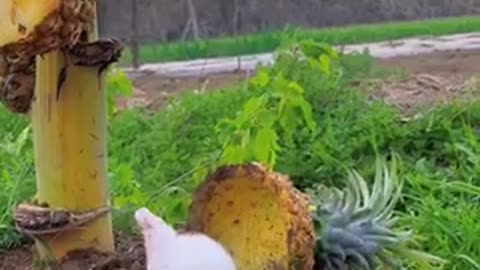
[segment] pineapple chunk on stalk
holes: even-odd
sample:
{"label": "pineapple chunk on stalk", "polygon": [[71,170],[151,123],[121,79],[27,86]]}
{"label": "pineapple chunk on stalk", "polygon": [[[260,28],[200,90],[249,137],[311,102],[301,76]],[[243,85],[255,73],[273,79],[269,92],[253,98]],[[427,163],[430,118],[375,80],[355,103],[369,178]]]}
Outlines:
{"label": "pineapple chunk on stalk", "polygon": [[0,47],[10,43],[14,43],[29,36],[35,32],[36,27],[44,21],[49,15],[60,7],[61,1],[59,0],[11,0],[0,0]]}
{"label": "pineapple chunk on stalk", "polygon": [[80,42],[89,33],[96,31],[94,26],[96,1],[92,0],[9,0],[0,0],[0,99],[12,112],[25,114],[31,110],[30,103],[33,98],[33,90],[35,86],[35,60],[36,56],[63,49],[70,49]]}
{"label": "pineapple chunk on stalk", "polygon": [[96,0],[0,0],[0,50],[12,56],[32,56],[45,53],[65,46],[70,47],[76,44],[80,40],[82,32],[92,30],[92,23],[95,19],[96,5]]}

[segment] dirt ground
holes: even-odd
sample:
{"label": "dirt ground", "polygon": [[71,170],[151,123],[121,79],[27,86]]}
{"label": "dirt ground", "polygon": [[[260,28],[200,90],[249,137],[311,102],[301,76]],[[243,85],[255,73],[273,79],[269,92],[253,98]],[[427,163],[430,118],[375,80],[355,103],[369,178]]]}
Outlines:
{"label": "dirt ground", "polygon": [[[442,102],[453,98],[480,87],[480,50],[459,51],[447,51],[411,56],[403,56],[386,59],[377,60],[379,65],[386,68],[400,68],[407,71],[407,76],[400,80],[396,79],[361,83],[375,83],[373,88],[377,90],[375,96],[380,97],[406,110],[420,106],[427,106],[433,102]],[[131,76],[134,83],[135,91],[134,96],[127,99],[118,99],[119,106],[123,108],[127,107],[142,106],[154,109],[162,106],[168,98],[184,91],[220,89],[233,83],[241,82],[252,75],[245,72],[236,72],[211,75],[203,77],[187,78],[175,78],[144,73]]]}
{"label": "dirt ground", "polygon": [[119,99],[118,102],[120,108],[139,106],[147,107],[152,109],[156,109],[162,106],[168,98],[184,91],[197,91],[220,89],[235,83],[237,83],[250,77],[251,75],[245,72],[239,71],[240,72],[215,74],[207,76],[184,78],[175,78],[171,77],[154,75],[146,73],[135,75],[132,79],[135,90],[133,96],[128,99]]}
{"label": "dirt ground", "polygon": [[[374,84],[374,95],[407,110],[420,105],[425,106],[434,103],[448,101],[455,97],[462,96],[472,90],[477,89],[477,94],[480,88],[480,61],[480,50],[474,51],[452,51],[405,57],[398,57],[385,60],[377,60],[382,67],[399,67],[406,70],[408,75],[403,78],[379,81],[359,82],[359,86],[363,84]],[[132,79],[136,89],[134,97],[129,100],[119,100],[120,106],[146,106],[152,108],[157,108],[163,104],[168,97],[187,90],[217,89],[242,80],[250,76],[242,71],[237,73],[221,74],[200,78],[187,78],[178,79],[141,74]],[[96,254],[77,254],[77,258],[63,265],[65,269],[82,269],[103,270],[124,269],[141,270],[145,269],[145,260],[142,240],[123,235],[117,235],[117,249],[118,253],[116,256]],[[31,253],[28,247],[0,254],[0,269],[25,270],[33,269]]]}
{"label": "dirt ground", "polygon": [[[65,260],[50,270],[127,270],[145,270],[145,253],[142,239],[126,235],[116,234],[115,244],[117,254],[103,254],[99,252],[77,252],[68,256]],[[30,248],[25,247],[16,250],[4,253],[0,253],[0,269],[21,270],[29,270],[44,269],[32,259],[32,253]]]}
{"label": "dirt ground", "polygon": [[402,109],[408,111],[418,108],[424,108],[435,103],[447,102],[456,99],[461,98],[480,97],[480,50],[473,50],[469,51],[456,51],[438,52],[416,56],[398,57],[377,61],[382,66],[388,68],[400,68],[406,71],[407,76],[400,80],[386,80],[379,82],[378,92],[378,96],[388,102],[398,106]]}

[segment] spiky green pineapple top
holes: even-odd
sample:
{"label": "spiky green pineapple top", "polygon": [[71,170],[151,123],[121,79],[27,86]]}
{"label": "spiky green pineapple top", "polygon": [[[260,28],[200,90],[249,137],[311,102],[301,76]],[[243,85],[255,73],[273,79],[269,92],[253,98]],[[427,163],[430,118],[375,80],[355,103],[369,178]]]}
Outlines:
{"label": "spiky green pineapple top", "polygon": [[371,193],[366,182],[356,171],[350,171],[346,188],[342,190],[335,188],[328,188],[322,185],[310,193],[313,205],[312,216],[316,226],[318,240],[316,248],[316,270],[344,270],[356,269],[373,270],[380,266],[384,269],[402,269],[401,259],[406,257],[422,266],[430,266],[434,263],[443,263],[443,260],[432,255],[411,249],[407,245],[412,239],[412,231],[399,231],[395,228],[398,218],[394,216],[394,208],[401,195],[402,182],[398,182],[395,176],[395,162],[392,162],[393,173],[388,170],[383,161],[378,160],[373,188]]}

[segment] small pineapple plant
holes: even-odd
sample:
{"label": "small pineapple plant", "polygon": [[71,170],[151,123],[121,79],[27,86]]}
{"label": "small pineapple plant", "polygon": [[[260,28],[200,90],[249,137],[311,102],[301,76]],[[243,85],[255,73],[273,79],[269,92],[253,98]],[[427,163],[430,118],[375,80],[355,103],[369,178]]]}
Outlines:
{"label": "small pineapple plant", "polygon": [[257,163],[227,166],[221,168],[207,179],[199,188],[193,200],[188,229],[206,233],[224,245],[232,254],[240,270],[275,269],[316,270],[341,270],[402,269],[403,263],[407,261],[424,269],[430,269],[435,264],[443,264],[443,260],[430,254],[413,249],[410,245],[413,240],[413,231],[401,231],[397,229],[398,218],[393,210],[401,196],[402,184],[395,175],[396,162],[392,161],[391,171],[380,158],[376,165],[376,173],[371,192],[366,181],[360,174],[353,170],[349,171],[347,184],[344,189],[320,185],[303,193],[294,188],[287,176],[269,170]]}
{"label": "small pineapple plant", "polygon": [[390,171],[381,160],[377,160],[376,173],[371,192],[364,178],[357,171],[349,170],[347,184],[344,190],[333,187],[328,187],[321,185],[309,192],[312,204],[312,217],[315,227],[317,238],[315,250],[315,269],[335,270],[346,269],[357,269],[374,270],[381,266],[381,269],[402,269],[401,259],[405,256],[412,262],[427,269],[432,262],[440,263],[444,260],[431,255],[411,249],[408,245],[413,239],[413,230],[401,231],[396,228],[398,217],[394,215],[394,209],[401,196],[403,183],[395,176],[396,166],[395,158]]}

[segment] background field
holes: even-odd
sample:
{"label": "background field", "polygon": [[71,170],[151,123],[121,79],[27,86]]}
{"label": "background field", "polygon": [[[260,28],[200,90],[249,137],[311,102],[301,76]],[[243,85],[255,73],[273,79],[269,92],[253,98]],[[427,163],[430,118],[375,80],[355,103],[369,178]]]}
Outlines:
{"label": "background field", "polygon": [[[480,31],[480,16],[471,16],[473,17],[444,18],[429,20],[358,25],[346,27],[335,27],[319,29],[309,29],[293,27],[288,28],[284,31],[266,32],[241,36],[208,39],[196,41],[160,43],[144,43],[139,49],[139,58],[142,63],[151,63],[228,56],[234,56],[270,52],[279,46],[285,34],[295,33],[301,39],[310,39],[320,42],[324,42],[334,45],[352,44],[385,41],[418,36],[434,36],[474,32]],[[130,52],[126,51],[121,61],[121,65],[129,65],[132,61]]]}

